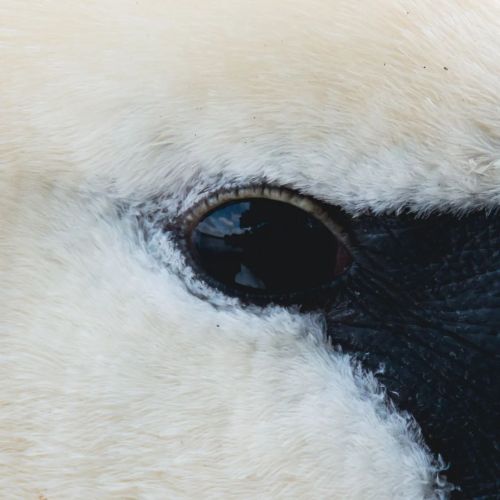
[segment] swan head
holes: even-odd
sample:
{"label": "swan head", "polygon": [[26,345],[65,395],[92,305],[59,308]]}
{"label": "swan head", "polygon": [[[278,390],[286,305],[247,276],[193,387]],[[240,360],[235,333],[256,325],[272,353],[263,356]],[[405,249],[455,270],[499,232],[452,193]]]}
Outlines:
{"label": "swan head", "polygon": [[3,0],[0,10],[0,220],[0,496],[30,498],[385,498],[428,499],[459,495],[482,498],[495,494],[498,465],[498,332],[500,301],[500,162],[498,2],[415,2],[283,1],[182,1],[19,2]]}

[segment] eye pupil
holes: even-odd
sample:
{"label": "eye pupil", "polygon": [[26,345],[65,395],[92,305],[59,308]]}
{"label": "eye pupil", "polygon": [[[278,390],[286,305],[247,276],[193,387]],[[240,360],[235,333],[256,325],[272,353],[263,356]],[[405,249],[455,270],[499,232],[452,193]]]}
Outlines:
{"label": "eye pupil", "polygon": [[191,232],[190,237],[194,260],[209,279],[236,291],[258,294],[290,294],[316,288],[329,283],[346,269],[349,262],[345,248],[335,235],[322,222],[306,211],[286,202],[262,198],[250,198],[232,201],[219,206],[201,218]]}

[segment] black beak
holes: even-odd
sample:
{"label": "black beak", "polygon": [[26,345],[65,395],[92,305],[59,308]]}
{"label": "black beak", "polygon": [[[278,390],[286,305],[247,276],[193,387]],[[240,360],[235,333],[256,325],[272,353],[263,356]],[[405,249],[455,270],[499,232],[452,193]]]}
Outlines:
{"label": "black beak", "polygon": [[396,406],[412,415],[420,426],[426,443],[434,454],[439,454],[449,466],[446,475],[449,481],[460,488],[452,494],[452,498],[481,499],[500,498],[500,456],[499,452],[500,424],[500,217],[496,214],[477,213],[466,217],[436,216],[419,220],[408,217],[364,217],[355,222],[352,229],[356,240],[353,249],[356,265],[351,271],[341,292],[325,311],[331,341],[357,357],[366,369],[381,372],[379,377]]}

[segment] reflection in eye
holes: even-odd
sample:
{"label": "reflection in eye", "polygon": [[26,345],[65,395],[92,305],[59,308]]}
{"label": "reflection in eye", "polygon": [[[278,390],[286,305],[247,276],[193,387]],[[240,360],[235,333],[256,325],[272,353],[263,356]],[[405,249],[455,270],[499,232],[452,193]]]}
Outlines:
{"label": "reflection in eye", "polygon": [[262,198],[248,198],[228,202],[205,214],[194,227],[190,235],[190,241],[194,259],[209,278],[236,291],[247,291],[252,293],[283,294],[303,291],[327,284],[344,272],[351,262],[350,256],[341,241],[318,219],[306,211],[286,202]]}

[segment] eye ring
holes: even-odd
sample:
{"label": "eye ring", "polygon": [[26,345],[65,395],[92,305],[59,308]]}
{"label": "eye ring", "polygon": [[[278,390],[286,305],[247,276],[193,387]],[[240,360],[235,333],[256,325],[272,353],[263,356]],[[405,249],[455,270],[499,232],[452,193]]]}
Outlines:
{"label": "eye ring", "polygon": [[[235,296],[259,304],[271,302],[278,303],[303,303],[306,296],[311,297],[335,286],[352,263],[352,256],[348,236],[341,223],[347,219],[340,209],[326,204],[286,187],[275,187],[267,185],[250,185],[244,187],[222,190],[204,198],[179,218],[180,240],[187,263],[201,279],[211,286],[231,296]],[[314,258],[309,262],[293,261],[295,269],[289,269],[292,274],[302,274],[302,281],[309,282],[302,287],[298,286],[271,286],[253,278],[242,285],[241,278],[230,284],[228,279],[222,279],[217,274],[234,255],[225,260],[223,254],[219,261],[219,268],[215,272],[201,253],[206,253],[206,249],[200,244],[199,227],[205,225],[207,220],[222,218],[221,214],[229,208],[238,210],[245,205],[270,210],[275,232],[281,232],[287,242],[289,239],[288,235],[294,232],[294,223],[299,233],[312,238],[312,242],[322,242],[316,248],[327,244],[336,252],[335,261],[326,263],[326,251],[321,248],[315,253],[320,254],[323,264],[328,264],[327,278],[322,281]],[[280,255],[277,255],[270,243],[264,245],[265,250],[261,259],[257,254],[257,261],[253,258],[254,267],[265,267],[269,254],[273,254],[274,266],[268,265],[264,274],[264,279],[274,272],[274,267],[280,267]],[[231,251],[243,252],[248,258],[248,245],[252,248],[251,252],[262,251],[262,235],[255,237],[258,231],[245,225],[245,232],[250,234],[245,243],[246,247],[234,249],[231,243]],[[290,285],[293,281],[286,272],[282,272],[279,278],[274,277],[273,285],[279,284],[280,278]],[[218,242],[234,241],[234,235],[223,235]],[[282,246],[281,250],[288,254],[287,247],[274,240],[274,246]],[[286,225],[292,220],[289,232],[281,228],[281,223]],[[297,244],[288,246],[306,247],[303,237]],[[312,274],[319,279],[311,279],[307,272],[312,270]],[[240,226],[236,237],[242,236]],[[256,238],[261,247],[253,245]],[[241,263],[241,269],[247,271],[246,267]],[[202,231],[203,238],[208,234]],[[335,263],[335,271],[331,267]]]}
{"label": "eye ring", "polygon": [[345,219],[345,215],[340,214],[340,209],[335,210],[335,215],[332,214],[332,207],[328,206],[324,203],[286,187],[276,187],[265,185],[251,185],[239,188],[220,190],[213,194],[204,198],[188,211],[181,216],[182,222],[181,227],[184,234],[189,233],[198,222],[208,213],[229,202],[244,199],[252,198],[272,200],[287,203],[300,209],[310,214],[323,223],[345,246],[349,248],[350,244],[348,236],[342,225],[334,220],[334,216],[338,219]]}

